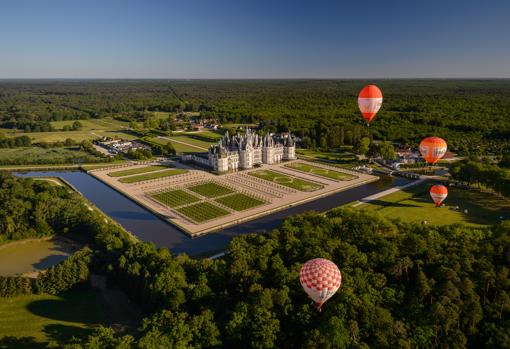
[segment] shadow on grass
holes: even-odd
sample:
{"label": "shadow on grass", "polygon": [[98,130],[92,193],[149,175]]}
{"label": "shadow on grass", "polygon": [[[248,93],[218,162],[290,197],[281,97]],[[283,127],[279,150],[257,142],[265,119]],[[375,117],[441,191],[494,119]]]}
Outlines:
{"label": "shadow on grass", "polygon": [[37,342],[34,337],[21,337],[7,336],[0,339],[0,349],[33,349],[46,348],[46,343]]}
{"label": "shadow on grass", "polygon": [[72,337],[83,338],[87,337],[88,335],[92,334],[93,330],[92,328],[83,328],[75,326],[64,325],[60,324],[52,324],[44,327],[43,331],[47,336],[49,338],[60,343],[68,343]]}
{"label": "shadow on grass", "polygon": [[422,206],[416,205],[403,203],[397,202],[392,202],[381,200],[377,200],[377,199],[369,202],[369,203],[377,206],[386,207],[390,207],[388,206],[395,207],[420,207]]}
{"label": "shadow on grass", "polygon": [[98,301],[99,293],[90,291],[84,292],[73,291],[75,292],[63,294],[57,299],[46,299],[33,301],[26,306],[31,313],[41,317],[61,321],[89,324],[103,323],[104,318]]}

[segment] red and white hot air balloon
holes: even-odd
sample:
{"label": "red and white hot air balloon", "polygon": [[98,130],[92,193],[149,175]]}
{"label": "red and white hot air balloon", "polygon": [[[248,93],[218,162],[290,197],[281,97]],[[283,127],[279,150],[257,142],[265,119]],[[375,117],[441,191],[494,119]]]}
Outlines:
{"label": "red and white hot air balloon", "polygon": [[326,259],[317,258],[308,261],[303,265],[300,271],[300,282],[303,288],[308,295],[314,302],[316,307],[320,312],[323,303],[333,296],[337,291],[341,284],[341,273],[338,267],[332,262]]}
{"label": "red and white hot air balloon", "polygon": [[442,185],[433,185],[430,189],[430,195],[434,202],[437,207],[441,205],[441,204],[446,198],[448,194],[448,190],[446,186]]}
{"label": "red and white hot air balloon", "polygon": [[381,107],[383,100],[383,96],[381,90],[375,85],[366,85],[360,92],[358,98],[358,105],[362,115],[369,124],[375,116]]}
{"label": "red and white hot air balloon", "polygon": [[427,137],[421,141],[419,146],[419,150],[425,161],[431,164],[435,163],[444,156],[447,150],[447,145],[446,141],[441,138],[437,137]]}

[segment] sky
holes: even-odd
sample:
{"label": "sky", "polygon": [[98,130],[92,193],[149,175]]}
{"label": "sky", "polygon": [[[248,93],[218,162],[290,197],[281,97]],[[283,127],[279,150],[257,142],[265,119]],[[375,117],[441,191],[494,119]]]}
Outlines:
{"label": "sky", "polygon": [[301,0],[84,0],[0,0],[0,78],[174,78],[178,79],[255,78],[510,78],[510,0],[406,0],[351,1]]}

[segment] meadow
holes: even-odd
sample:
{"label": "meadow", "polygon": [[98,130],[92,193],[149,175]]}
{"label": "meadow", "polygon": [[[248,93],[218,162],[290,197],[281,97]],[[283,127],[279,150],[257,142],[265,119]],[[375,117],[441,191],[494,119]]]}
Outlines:
{"label": "meadow", "polygon": [[74,250],[62,240],[57,238],[51,239],[31,239],[13,242],[4,245],[0,245],[0,276],[10,276],[18,274],[22,274],[42,270],[54,265],[67,258]]}
{"label": "meadow", "polygon": [[248,173],[249,175],[269,181],[301,191],[308,192],[318,190],[324,187],[319,184],[308,181],[295,177],[273,171],[267,170],[257,170]]}
{"label": "meadow", "polygon": [[105,290],[106,291],[80,290],[55,296],[51,295],[27,295],[8,298],[3,298],[0,305],[0,348],[13,348],[26,349],[45,348],[49,341],[58,342],[69,341],[72,336],[85,336],[92,332],[93,328],[99,325],[111,325],[116,324],[123,328],[133,330],[132,326],[141,318],[141,312],[127,298],[125,294],[119,291]]}
{"label": "meadow", "polygon": [[33,164],[64,164],[101,162],[103,159],[81,150],[77,147],[71,147],[48,148],[34,147],[8,148],[0,148],[0,164],[4,165]]}
{"label": "meadow", "polygon": [[[356,207],[357,209],[375,211],[389,218],[398,218],[404,221],[415,222],[421,222],[426,221],[430,224],[446,225],[456,223],[463,223],[474,226],[482,226],[499,222],[501,217],[506,219],[510,219],[510,201],[489,193],[485,193],[473,190],[469,190],[450,187],[448,196],[444,202],[444,207],[436,207],[429,195],[429,189],[432,184],[428,182],[399,191],[362,205]],[[459,209],[455,209],[458,205]],[[463,212],[467,209],[467,213]]]}

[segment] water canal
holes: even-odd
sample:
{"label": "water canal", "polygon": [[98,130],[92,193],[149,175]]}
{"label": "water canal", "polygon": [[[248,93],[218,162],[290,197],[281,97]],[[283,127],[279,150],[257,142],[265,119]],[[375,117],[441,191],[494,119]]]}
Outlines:
{"label": "water canal", "polygon": [[277,212],[264,217],[259,218],[204,236],[192,239],[176,228],[98,180],[84,172],[78,171],[33,171],[35,172],[15,173],[16,175],[32,177],[61,177],[72,185],[97,207],[141,240],[153,242],[157,247],[168,247],[173,254],[186,253],[190,255],[213,253],[222,250],[234,236],[248,233],[266,231],[279,227],[282,221],[288,216],[312,210],[322,212],[385,190],[391,187],[406,184],[410,180],[402,178],[383,177],[378,181],[367,184]]}

